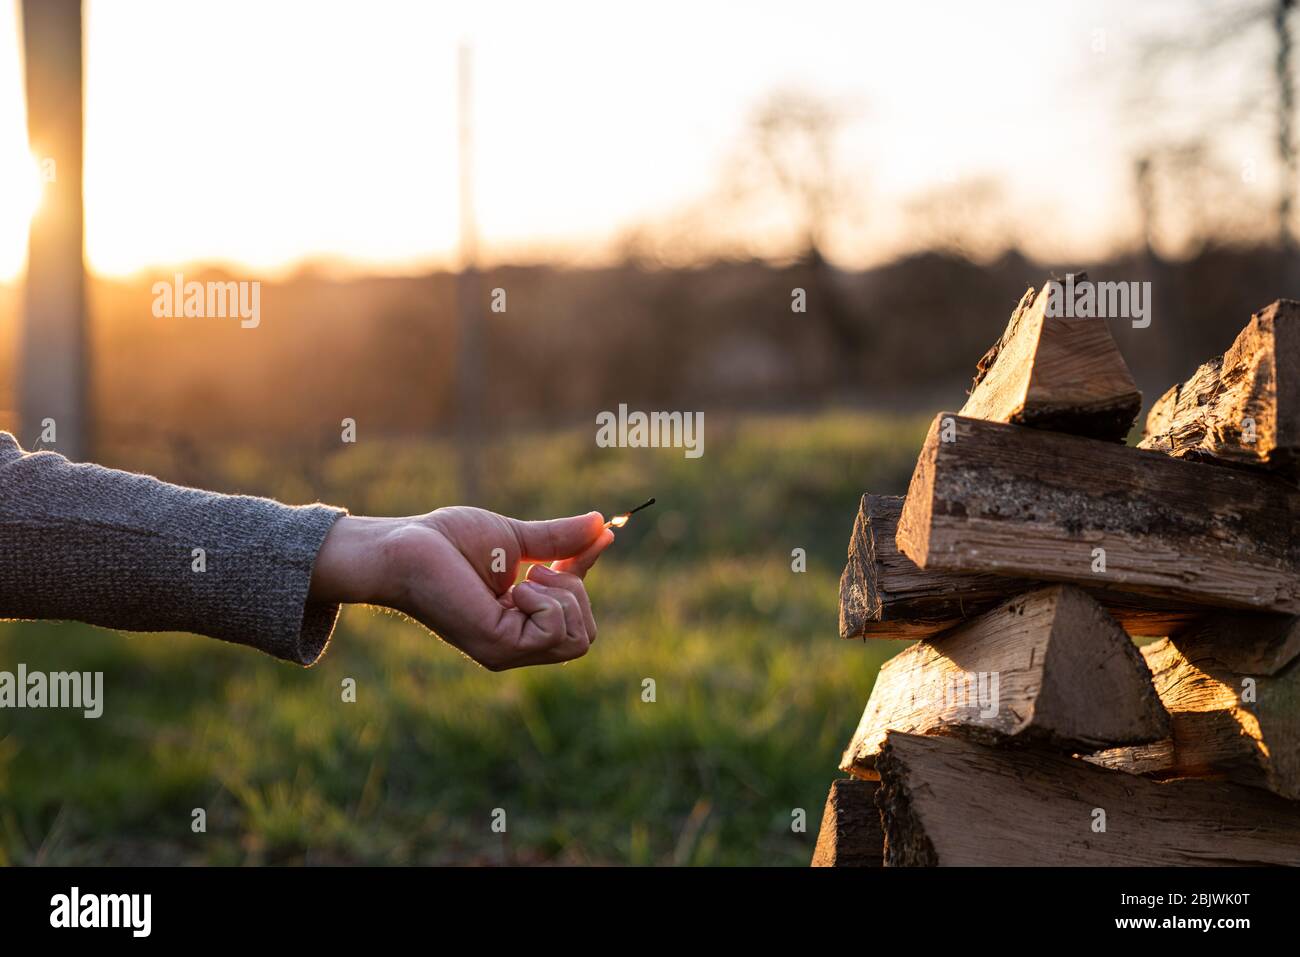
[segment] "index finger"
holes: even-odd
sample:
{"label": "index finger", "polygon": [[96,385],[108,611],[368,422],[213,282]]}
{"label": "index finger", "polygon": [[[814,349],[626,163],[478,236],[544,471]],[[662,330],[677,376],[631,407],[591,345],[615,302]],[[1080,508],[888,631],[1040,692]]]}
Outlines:
{"label": "index finger", "polygon": [[579,555],[554,561],[550,567],[553,571],[570,573],[580,578],[584,577],[602,553],[615,539],[614,531],[605,528],[600,535]]}

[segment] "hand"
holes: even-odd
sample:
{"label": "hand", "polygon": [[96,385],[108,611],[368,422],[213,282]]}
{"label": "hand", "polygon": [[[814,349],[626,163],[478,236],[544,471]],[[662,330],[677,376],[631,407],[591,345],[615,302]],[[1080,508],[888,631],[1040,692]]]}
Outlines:
{"label": "hand", "polygon": [[[345,516],[335,523],[322,546],[313,573],[310,597],[312,601],[355,602],[383,605],[411,615],[493,672],[528,665],[568,661],[583,656],[596,637],[596,625],[582,579],[614,537],[599,513],[528,523],[476,508],[450,507],[407,520]],[[522,583],[514,584],[520,562],[548,562],[552,565],[533,564]]]}

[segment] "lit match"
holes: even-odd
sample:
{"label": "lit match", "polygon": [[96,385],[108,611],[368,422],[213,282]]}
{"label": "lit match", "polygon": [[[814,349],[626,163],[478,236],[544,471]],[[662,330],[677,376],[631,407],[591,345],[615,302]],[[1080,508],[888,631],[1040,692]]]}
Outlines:
{"label": "lit match", "polygon": [[621,528],[626,525],[631,515],[654,504],[656,499],[652,497],[645,502],[637,506],[629,511],[615,516],[604,524],[603,528]]}

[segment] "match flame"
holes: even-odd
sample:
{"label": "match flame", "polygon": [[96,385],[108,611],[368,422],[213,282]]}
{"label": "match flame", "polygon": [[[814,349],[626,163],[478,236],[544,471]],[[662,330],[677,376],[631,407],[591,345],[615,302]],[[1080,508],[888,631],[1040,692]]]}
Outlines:
{"label": "match flame", "polygon": [[656,500],[652,497],[645,502],[629,511],[616,516],[612,518],[604,524],[603,528],[621,528],[626,525],[631,515],[654,504]]}

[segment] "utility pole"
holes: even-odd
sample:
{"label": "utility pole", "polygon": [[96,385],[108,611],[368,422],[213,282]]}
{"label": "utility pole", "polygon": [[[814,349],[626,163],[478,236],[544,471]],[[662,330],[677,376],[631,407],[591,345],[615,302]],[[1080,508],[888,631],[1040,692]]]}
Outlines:
{"label": "utility pole", "polygon": [[1275,0],[1273,7],[1273,28],[1277,44],[1274,73],[1278,87],[1277,138],[1280,164],[1282,168],[1278,205],[1279,248],[1292,250],[1294,243],[1291,227],[1292,198],[1296,187],[1296,152],[1292,131],[1295,104],[1294,83],[1292,75],[1292,37],[1289,17],[1294,7],[1294,0]]}
{"label": "utility pole", "polygon": [[469,43],[462,43],[458,52],[458,72],[460,265],[456,289],[458,325],[457,400],[457,428],[461,470],[461,500],[467,504],[479,503],[482,432],[482,409],[484,394],[484,368],[480,281],[478,265],[478,238],[473,196],[472,53]]}
{"label": "utility pole", "polygon": [[85,298],[82,173],[83,143],[82,12],[80,0],[23,0],[22,16],[25,62],[25,83],[30,149],[45,169],[43,202],[31,221],[23,319],[18,356],[18,394],[20,438],[30,448],[51,448],[76,461],[88,457],[90,450],[87,392],[88,359]]}

